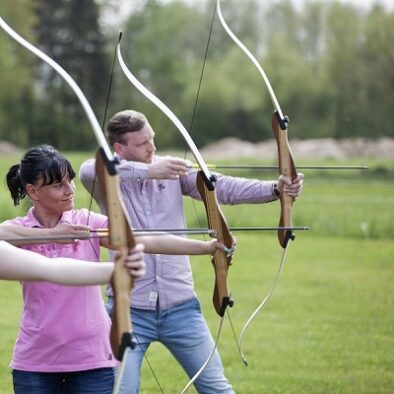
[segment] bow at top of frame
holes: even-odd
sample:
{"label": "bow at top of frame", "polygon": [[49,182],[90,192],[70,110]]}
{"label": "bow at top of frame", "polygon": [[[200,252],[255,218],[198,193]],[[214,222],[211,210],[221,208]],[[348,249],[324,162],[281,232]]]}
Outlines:
{"label": "bow at top of frame", "polygon": [[[272,117],[272,127],[277,143],[278,152],[279,170],[280,174],[289,177],[292,181],[298,176],[293,157],[288,140],[288,131],[287,129],[289,121],[288,117],[284,116],[276,96],[270,82],[265,72],[255,57],[243,43],[238,38],[229,27],[222,14],[221,9],[221,1],[217,0],[216,6],[218,17],[225,31],[234,42],[254,64],[263,79],[268,91],[271,100],[274,107],[274,113]],[[281,206],[281,214],[279,227],[292,227],[292,206],[295,199],[282,192],[280,196]],[[292,230],[286,230],[278,229],[278,239],[281,246],[285,249],[289,240],[293,240],[295,236]]]}
{"label": "bow at top of frame", "polygon": [[[138,80],[127,67],[123,59],[120,48],[120,42],[122,34],[120,34],[117,49],[117,57],[122,70],[129,81],[149,100],[167,116],[176,127],[183,137],[191,150],[200,168],[197,177],[196,183],[202,199],[205,205],[209,227],[215,231],[217,239],[228,248],[232,248],[232,238],[226,221],[218,203],[215,190],[216,177],[210,172],[205,162],[190,135],[182,123],[166,104],[165,104]],[[227,256],[221,251],[217,251],[213,257],[213,262],[215,273],[215,288],[213,297],[213,301],[216,311],[220,316],[224,315],[227,306],[232,306],[233,304],[228,286],[227,279],[228,269],[231,262],[231,258]]]}

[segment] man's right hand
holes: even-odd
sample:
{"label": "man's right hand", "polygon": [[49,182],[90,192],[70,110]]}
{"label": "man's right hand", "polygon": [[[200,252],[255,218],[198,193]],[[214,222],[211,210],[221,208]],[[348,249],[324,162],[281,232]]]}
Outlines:
{"label": "man's right hand", "polygon": [[168,179],[175,180],[182,176],[186,175],[188,171],[188,165],[190,162],[186,160],[173,157],[168,156],[160,158],[155,162],[148,165],[148,179]]}

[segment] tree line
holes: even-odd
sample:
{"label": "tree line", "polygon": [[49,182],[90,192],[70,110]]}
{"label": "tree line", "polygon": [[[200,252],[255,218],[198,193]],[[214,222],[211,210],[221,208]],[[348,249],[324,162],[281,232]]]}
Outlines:
{"label": "tree line", "polygon": [[[121,47],[125,61],[134,74],[178,115],[199,147],[228,136],[254,141],[272,138],[270,119],[273,108],[266,88],[256,69],[225,33],[214,11],[215,0],[194,2],[145,0],[118,15],[116,11],[123,1],[100,2],[91,0],[7,0],[0,3],[0,12],[5,21],[25,38],[41,49],[66,69],[83,90],[101,122],[105,123],[104,115],[108,97],[107,117],[122,109],[131,108],[144,112],[152,122],[160,148],[180,148],[185,144],[174,126],[126,80],[118,64],[111,70],[119,30],[123,31]],[[256,0],[222,0],[222,11],[228,23],[235,33],[256,56],[269,78],[283,111],[290,119],[289,131],[292,138],[334,138],[394,136],[393,126],[394,87],[394,13],[378,4],[367,10],[336,1],[326,2],[307,0],[301,9],[288,0],[282,0],[269,3]],[[51,143],[60,149],[85,150],[97,146],[81,106],[68,86],[48,67],[1,31],[0,36],[0,138],[24,147],[40,143]],[[112,86],[108,90],[112,73]]]}

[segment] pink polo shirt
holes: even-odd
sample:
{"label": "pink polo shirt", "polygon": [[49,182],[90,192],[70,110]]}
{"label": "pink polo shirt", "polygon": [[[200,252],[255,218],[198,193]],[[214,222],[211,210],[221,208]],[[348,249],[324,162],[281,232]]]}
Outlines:
{"label": "pink polo shirt", "polygon": [[[100,286],[64,286],[40,282],[27,282],[22,282],[24,303],[19,332],[15,345],[11,368],[25,371],[48,372],[63,372],[87,370],[105,367],[113,367],[116,363],[112,353],[109,340],[110,320],[106,312],[102,299]],[[49,257],[70,257],[95,262],[99,261],[99,239],[94,239],[70,244],[61,244],[31,245],[24,248]],[[107,217],[99,214],[92,213],[85,209],[64,212],[60,222],[76,224],[87,224],[93,229],[107,227]],[[42,227],[33,215],[31,208],[26,216],[14,219],[6,222],[29,227]]]}

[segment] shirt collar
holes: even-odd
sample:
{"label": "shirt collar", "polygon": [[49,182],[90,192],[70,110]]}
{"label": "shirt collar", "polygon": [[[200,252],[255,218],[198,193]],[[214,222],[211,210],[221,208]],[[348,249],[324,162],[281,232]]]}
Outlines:
{"label": "shirt collar", "polygon": [[[31,207],[28,212],[26,216],[25,224],[29,227],[35,227],[44,228],[44,227],[37,219],[34,215],[33,212],[34,207]],[[63,212],[58,224],[63,223],[73,224],[72,223],[72,216],[73,210]]]}

